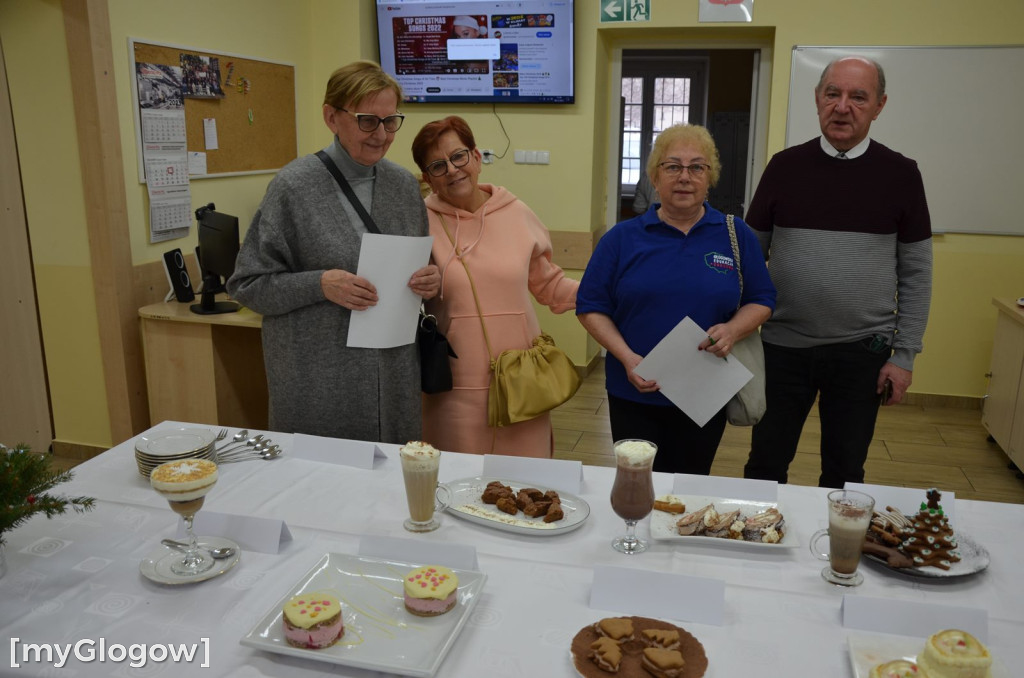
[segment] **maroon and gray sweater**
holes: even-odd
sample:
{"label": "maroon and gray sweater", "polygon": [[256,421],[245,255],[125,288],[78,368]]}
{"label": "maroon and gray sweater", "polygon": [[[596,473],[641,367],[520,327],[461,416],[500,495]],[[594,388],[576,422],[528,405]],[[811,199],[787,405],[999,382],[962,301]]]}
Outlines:
{"label": "maroon and gray sweater", "polygon": [[759,237],[778,296],[774,316],[762,327],[762,338],[769,343],[796,348],[855,341],[880,333],[893,339],[894,353],[890,362],[910,370],[921,348],[931,298],[932,252],[930,220],[922,179],[916,162],[872,140],[864,154],[854,159],[836,159],[824,153],[818,138],[775,154],[767,166],[744,219]]}

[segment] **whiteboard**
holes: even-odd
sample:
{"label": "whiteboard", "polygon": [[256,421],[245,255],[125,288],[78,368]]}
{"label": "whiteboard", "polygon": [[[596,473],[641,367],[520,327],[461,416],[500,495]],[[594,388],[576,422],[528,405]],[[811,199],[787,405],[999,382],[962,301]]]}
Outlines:
{"label": "whiteboard", "polygon": [[877,60],[885,70],[888,100],[878,119],[871,126],[870,137],[917,161],[922,175],[934,232],[1024,235],[1021,194],[1024,190],[1024,93],[1020,78],[1024,70],[1024,46],[955,47],[797,46],[793,47],[786,143],[790,147],[821,135],[812,93],[825,66],[834,58],[855,54]]}

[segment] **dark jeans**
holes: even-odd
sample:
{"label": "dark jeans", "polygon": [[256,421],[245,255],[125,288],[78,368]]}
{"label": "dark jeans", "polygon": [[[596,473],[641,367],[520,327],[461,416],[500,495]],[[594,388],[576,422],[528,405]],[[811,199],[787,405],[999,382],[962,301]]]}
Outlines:
{"label": "dark jeans", "polygon": [[724,408],[701,427],[675,406],[660,406],[639,403],[614,396],[608,393],[609,411],[613,440],[636,438],[646,440],[656,444],[658,448],[653,467],[654,471],[674,473],[709,475],[715,455],[725,429],[726,417]]}
{"label": "dark jeans", "polygon": [[798,349],[764,343],[767,409],[763,420],[753,428],[751,453],[744,469],[744,477],[787,482],[788,468],[794,457],[806,418],[819,393],[821,475],[818,486],[841,488],[845,482],[864,482],[864,464],[873,435],[880,397],[876,392],[878,374],[892,353],[890,347],[874,345],[868,340]]}

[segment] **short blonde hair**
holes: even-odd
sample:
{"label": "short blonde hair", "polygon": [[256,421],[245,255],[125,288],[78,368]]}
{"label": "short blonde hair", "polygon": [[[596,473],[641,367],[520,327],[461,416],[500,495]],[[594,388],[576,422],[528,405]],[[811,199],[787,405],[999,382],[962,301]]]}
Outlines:
{"label": "short blonde hair", "polygon": [[370,61],[355,61],[334,71],[329,79],[325,94],[324,103],[336,108],[344,108],[347,104],[356,107],[367,97],[388,89],[394,90],[399,104],[403,97],[401,86],[392,76],[382,70],[378,63]]}
{"label": "short blonde hair", "polygon": [[669,149],[677,143],[682,142],[697,147],[710,165],[709,176],[709,187],[714,187],[719,179],[721,172],[721,163],[717,147],[710,133],[705,127],[698,125],[685,124],[672,126],[659,133],[648,159],[646,169],[651,182],[656,185],[660,174],[660,165]]}

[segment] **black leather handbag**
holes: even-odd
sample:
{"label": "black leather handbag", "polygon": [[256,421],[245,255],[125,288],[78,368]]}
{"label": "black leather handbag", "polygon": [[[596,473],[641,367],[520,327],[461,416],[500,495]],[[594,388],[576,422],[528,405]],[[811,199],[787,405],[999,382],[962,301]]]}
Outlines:
{"label": "black leather handbag", "polygon": [[421,376],[421,389],[424,393],[433,394],[453,390],[453,381],[450,358],[458,358],[446,338],[438,329],[436,318],[432,315],[426,314],[422,308],[417,333],[417,344],[420,358]]}

